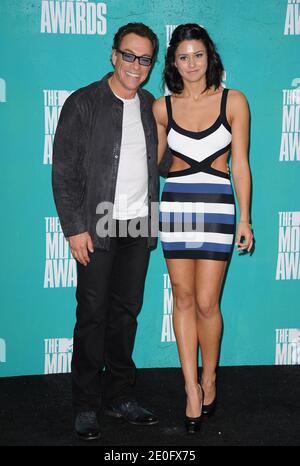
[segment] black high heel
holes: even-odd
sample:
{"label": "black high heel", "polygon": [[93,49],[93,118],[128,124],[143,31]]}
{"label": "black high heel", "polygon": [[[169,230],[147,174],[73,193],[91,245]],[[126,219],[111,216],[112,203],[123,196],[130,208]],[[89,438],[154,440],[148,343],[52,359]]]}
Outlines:
{"label": "black high heel", "polygon": [[204,393],[203,389],[201,385],[199,385],[200,388],[202,392],[201,415],[197,417],[191,417],[185,416],[185,425],[187,433],[188,434],[194,434],[199,431],[202,423],[203,402],[204,398]]}
{"label": "black high heel", "polygon": [[210,416],[214,413],[216,406],[217,401],[215,396],[213,401],[209,404],[207,405],[203,405],[202,410],[202,414],[209,417]]}
{"label": "black high heel", "polygon": [[214,413],[216,406],[217,402],[217,398],[216,395],[214,399],[210,404],[206,404],[208,405],[203,404],[202,409],[202,414],[209,417],[210,416]]}
{"label": "black high heel", "polygon": [[185,417],[185,423],[187,434],[194,434],[199,431],[202,423],[202,416],[201,416],[194,418],[186,416]]}

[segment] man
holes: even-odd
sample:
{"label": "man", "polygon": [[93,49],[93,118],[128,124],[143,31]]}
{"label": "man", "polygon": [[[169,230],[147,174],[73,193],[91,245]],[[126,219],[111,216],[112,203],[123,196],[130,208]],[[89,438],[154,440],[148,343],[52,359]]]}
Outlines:
{"label": "man", "polygon": [[119,29],[114,38],[112,57],[114,71],[99,81],[76,91],[67,99],[62,109],[54,140],[52,182],[55,201],[64,235],[68,238],[72,254],[77,262],[78,282],[76,294],[77,306],[72,365],[72,392],[75,415],[75,430],[80,437],[87,440],[99,438],[100,432],[97,416],[103,401],[106,401],[106,413],[138,425],[156,424],[158,420],[152,413],[139,406],[132,393],[136,371],[132,356],[137,324],[137,317],[142,305],[144,286],[150,250],[156,246],[156,233],[151,226],[151,204],[158,202],[157,143],[156,127],[152,113],[153,95],[139,88],[147,78],[156,54],[158,42],[154,32],[142,23],[129,23]]}

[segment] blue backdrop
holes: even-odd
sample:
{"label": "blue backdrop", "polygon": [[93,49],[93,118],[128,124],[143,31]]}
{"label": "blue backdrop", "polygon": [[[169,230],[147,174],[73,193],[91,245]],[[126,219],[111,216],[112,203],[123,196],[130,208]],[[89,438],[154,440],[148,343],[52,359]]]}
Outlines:
{"label": "blue backdrop", "polygon": [[[224,321],[224,329],[220,365],[300,364],[299,286],[300,212],[299,194],[300,156],[300,78],[299,59],[300,9],[299,0],[201,0],[146,0],[140,3],[136,0],[78,1],[0,0],[0,38],[2,51],[0,61],[0,107],[2,243],[0,339],[0,376],[67,372],[70,366],[75,308],[76,268],[62,234],[53,201],[51,187],[52,142],[61,106],[70,92],[100,78],[111,69],[110,56],[113,35],[120,26],[130,21],[143,21],[159,35],[160,47],[158,58],[146,87],[157,97],[164,93],[162,85],[162,72],[166,47],[173,28],[180,23],[196,22],[207,28],[217,46],[225,67],[224,86],[241,90],[248,98],[252,116],[250,158],[253,180],[252,218],[256,242],[255,253],[250,257],[234,253],[227,278],[221,304]],[[134,355],[138,367],[167,367],[179,365],[172,327],[172,295],[160,245],[152,255],[146,286],[144,305],[140,317]]]}

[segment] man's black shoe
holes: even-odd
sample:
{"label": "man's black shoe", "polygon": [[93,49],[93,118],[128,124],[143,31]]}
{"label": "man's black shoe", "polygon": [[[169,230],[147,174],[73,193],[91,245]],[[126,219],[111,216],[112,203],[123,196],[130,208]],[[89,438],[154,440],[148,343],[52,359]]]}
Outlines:
{"label": "man's black shoe", "polygon": [[137,425],[151,425],[159,423],[157,417],[147,410],[138,405],[137,401],[122,401],[124,402],[115,403],[107,407],[105,413],[113,417],[122,418],[131,423]]}
{"label": "man's black shoe", "polygon": [[85,411],[77,413],[75,420],[75,430],[77,434],[81,439],[86,440],[92,440],[100,438],[100,429],[95,411]]}

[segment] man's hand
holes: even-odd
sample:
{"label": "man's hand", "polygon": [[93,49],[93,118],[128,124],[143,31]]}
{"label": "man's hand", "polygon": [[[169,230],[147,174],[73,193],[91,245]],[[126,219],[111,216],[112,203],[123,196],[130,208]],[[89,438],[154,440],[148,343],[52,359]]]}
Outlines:
{"label": "man's hand", "polygon": [[93,253],[94,251],[92,240],[88,232],[85,232],[80,234],[72,236],[68,238],[72,255],[78,262],[85,266],[90,262],[90,257],[89,259],[88,251]]}

